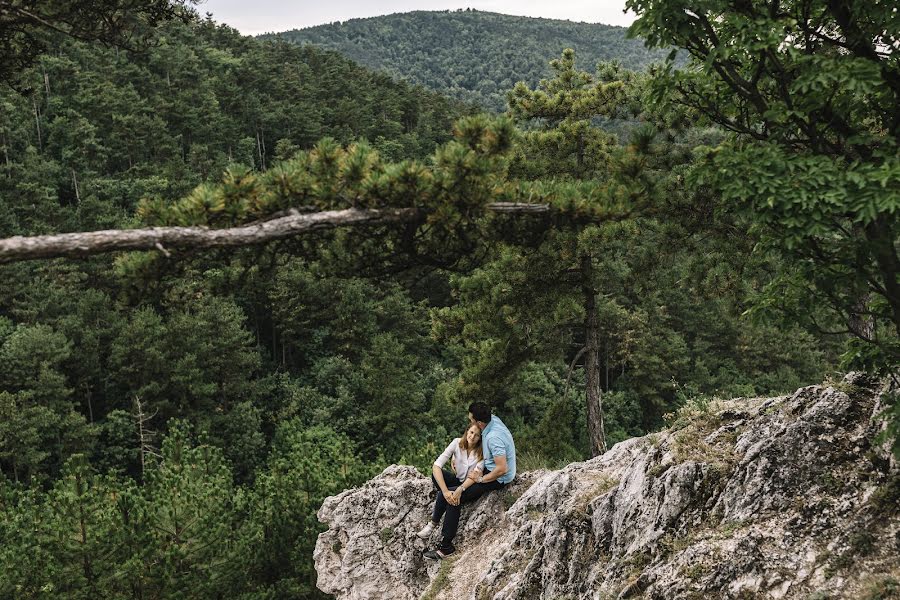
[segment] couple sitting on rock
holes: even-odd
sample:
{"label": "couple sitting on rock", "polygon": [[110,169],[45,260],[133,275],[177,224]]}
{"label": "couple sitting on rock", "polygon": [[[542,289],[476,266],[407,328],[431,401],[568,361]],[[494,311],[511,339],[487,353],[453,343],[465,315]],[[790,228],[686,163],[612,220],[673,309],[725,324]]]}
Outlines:
{"label": "couple sitting on rock", "polygon": [[[461,505],[474,501],[489,491],[501,489],[514,479],[516,471],[515,446],[510,431],[498,417],[491,415],[490,406],[477,402],[470,405],[468,416],[470,425],[462,437],[454,439],[433,465],[432,479],[437,489],[437,495],[431,521],[416,535],[427,540],[443,516],[442,539],[439,547],[423,554],[427,558],[438,560],[445,558],[454,552],[453,540],[457,532]],[[451,458],[455,473],[442,469]]]}

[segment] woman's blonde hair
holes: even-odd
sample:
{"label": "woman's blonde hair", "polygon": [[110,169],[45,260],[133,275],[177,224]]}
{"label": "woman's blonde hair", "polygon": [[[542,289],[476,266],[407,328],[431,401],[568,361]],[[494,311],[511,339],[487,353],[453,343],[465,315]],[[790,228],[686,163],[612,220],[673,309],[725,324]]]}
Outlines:
{"label": "woman's blonde hair", "polygon": [[472,426],[477,428],[477,424],[472,424],[465,429],[460,439],[459,446],[463,449],[470,453],[474,452],[477,456],[479,461],[483,459],[483,453],[481,432],[479,429],[479,438],[477,444],[472,448],[469,447],[467,439],[467,435]]}

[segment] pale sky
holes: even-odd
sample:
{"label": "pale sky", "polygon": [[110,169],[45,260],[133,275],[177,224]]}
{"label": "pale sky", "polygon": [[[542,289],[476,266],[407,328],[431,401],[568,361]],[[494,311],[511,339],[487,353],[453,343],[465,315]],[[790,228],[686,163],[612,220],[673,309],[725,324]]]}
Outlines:
{"label": "pale sky", "polygon": [[633,13],[623,14],[625,0],[568,0],[564,1],[532,0],[471,0],[467,2],[450,0],[314,0],[200,0],[196,7],[200,14],[212,13],[214,20],[238,29],[243,34],[252,35],[268,32],[277,32],[344,20],[418,10],[440,10],[466,8],[516,15],[562,19],[627,26],[635,19]]}

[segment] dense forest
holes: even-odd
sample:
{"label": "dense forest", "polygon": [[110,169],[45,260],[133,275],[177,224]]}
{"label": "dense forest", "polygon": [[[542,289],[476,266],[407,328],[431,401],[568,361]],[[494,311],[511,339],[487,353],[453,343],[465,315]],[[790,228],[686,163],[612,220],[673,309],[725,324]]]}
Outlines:
{"label": "dense forest", "polygon": [[5,171],[0,190],[6,200],[1,229],[7,234],[110,226],[130,217],[140,197],[179,197],[210,177],[217,177],[230,162],[262,169],[327,135],[343,144],[365,138],[392,160],[425,156],[440,142],[447,140],[453,118],[463,113],[460,106],[439,96],[364,70],[337,54],[282,44],[260,44],[209,22],[163,30],[153,50],[136,56],[63,40],[56,53],[43,55],[20,82],[20,90],[4,89],[0,98],[0,135]]}
{"label": "dense forest", "polygon": [[648,50],[640,40],[628,39],[626,28],[607,25],[514,16],[467,9],[441,12],[420,11],[341,22],[259,36],[264,39],[278,38],[297,44],[310,44],[335,50],[368,67],[446,94],[454,98],[499,112],[506,109],[505,93],[521,80],[532,87],[549,75],[548,60],[569,47],[577,51],[584,66],[591,70],[600,61],[618,61],[626,68],[639,70],[666,57],[666,52]]}
{"label": "dense forest", "polygon": [[[467,105],[370,71],[330,51],[244,37],[226,26],[193,17],[156,25],[149,46],[131,51],[54,34],[54,51],[37,55],[0,94],[0,236],[174,225],[225,229],[293,211],[409,209],[412,220],[326,229],[240,249],[170,249],[0,264],[0,536],[0,597],[316,598],[311,553],[319,527],[314,513],[324,498],[365,480],[391,462],[427,466],[464,425],[467,402],[485,399],[514,431],[521,470],[554,466],[601,453],[617,441],[658,429],[683,405],[704,406],[712,398],[782,393],[852,366],[885,373],[898,363],[890,255],[896,256],[897,162],[887,148],[892,90],[873,69],[844,72],[865,82],[822,94],[843,54],[821,51],[816,62],[800,58],[789,109],[772,82],[785,71],[758,64],[755,50],[728,59],[757,76],[765,111],[752,112],[739,94],[725,94],[715,69],[640,73],[554,46],[542,59],[548,68],[543,82],[505,83],[506,117],[475,116]],[[697,45],[655,26],[669,18],[639,4],[635,31],[661,47]],[[596,125],[612,117],[639,123],[622,139]],[[820,109],[842,119],[847,129],[809,128]],[[510,202],[547,208],[532,215],[489,210]],[[727,44],[748,26],[736,16],[720,32]],[[431,56],[452,56],[444,39],[434,38]],[[448,13],[453,19],[496,18],[480,13]],[[822,186],[829,186],[828,204],[816,204]],[[760,14],[755,26],[779,28]],[[720,98],[712,111],[701,99]]]}

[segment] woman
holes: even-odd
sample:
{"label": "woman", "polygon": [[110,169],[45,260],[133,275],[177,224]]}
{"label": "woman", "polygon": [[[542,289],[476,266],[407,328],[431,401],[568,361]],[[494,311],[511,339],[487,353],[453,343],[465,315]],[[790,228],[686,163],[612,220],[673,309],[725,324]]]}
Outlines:
{"label": "woman", "polygon": [[[431,521],[416,535],[426,540],[438,524],[443,516],[448,504],[458,505],[464,489],[473,485],[482,474],[484,462],[481,441],[481,432],[477,424],[471,424],[461,438],[455,438],[433,464],[432,471],[432,479],[438,490]],[[455,473],[442,469],[451,458]]]}

